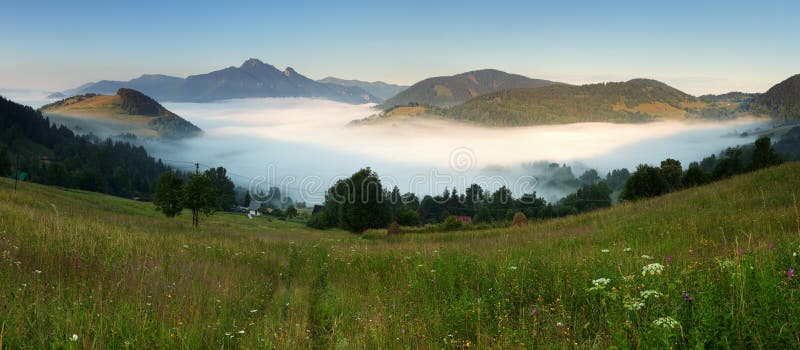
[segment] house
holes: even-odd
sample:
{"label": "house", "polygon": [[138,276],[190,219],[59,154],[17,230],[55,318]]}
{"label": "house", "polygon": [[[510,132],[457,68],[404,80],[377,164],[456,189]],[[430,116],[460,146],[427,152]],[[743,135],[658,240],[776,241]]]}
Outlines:
{"label": "house", "polygon": [[471,223],[472,218],[470,216],[466,216],[462,215],[463,216],[458,216],[456,217],[461,223],[465,225]]}

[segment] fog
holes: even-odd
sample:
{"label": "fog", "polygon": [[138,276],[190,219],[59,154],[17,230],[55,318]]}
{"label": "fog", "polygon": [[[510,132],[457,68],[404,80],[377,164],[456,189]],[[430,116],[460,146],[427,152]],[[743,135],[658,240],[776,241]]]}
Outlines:
{"label": "fog", "polygon": [[222,165],[234,174],[232,179],[245,186],[252,178],[264,175],[266,183],[283,186],[297,198],[303,190],[302,198],[310,202],[320,202],[323,191],[337,178],[350,175],[361,167],[370,166],[382,176],[387,185],[398,185],[401,190],[425,194],[439,193],[454,184],[459,191],[474,181],[493,189],[507,183],[516,193],[536,191],[547,198],[554,199],[566,194],[564,188],[543,188],[543,166],[532,166],[537,160],[570,165],[576,177],[589,168],[596,168],[602,175],[612,169],[625,167],[632,170],[639,163],[657,164],[668,156],[679,160],[685,165],[730,146],[752,142],[755,136],[739,136],[743,132],[768,126],[766,121],[750,119],[694,122],[669,121],[640,124],[589,123],[565,125],[510,128],[488,128],[439,120],[419,118],[375,125],[345,126],[348,122],[376,113],[371,105],[353,105],[310,99],[267,99],[232,100],[210,103],[164,103],[167,108],[196,124],[206,132],[201,137],[170,144],[148,142],[147,149],[173,166],[190,169],[195,161],[205,167]]}
{"label": "fog", "polygon": [[[571,166],[575,178],[591,167],[602,175],[613,169],[625,167],[632,171],[639,163],[657,164],[668,157],[680,160],[684,166],[728,147],[753,142],[753,130],[769,127],[769,121],[746,119],[730,121],[668,121],[638,124],[587,123],[564,125],[506,128],[492,128],[425,118],[415,118],[373,125],[345,126],[351,121],[377,113],[372,105],[353,105],[321,100],[290,98],[283,99],[263,98],[230,100],[207,103],[163,103],[166,107],[204,130],[204,136],[177,142],[142,141],[149,152],[174,167],[193,171],[195,162],[201,163],[201,170],[213,166],[225,166],[236,183],[247,188],[256,178],[256,183],[280,186],[295,199],[316,203],[321,202],[323,193],[335,179],[348,176],[362,167],[370,166],[379,173],[387,186],[398,185],[402,191],[411,191],[421,195],[440,193],[447,187],[462,190],[474,181],[491,190],[507,184],[516,195],[535,191],[549,200],[555,200],[571,192],[571,188],[546,186],[554,175],[547,165],[552,162]],[[45,92],[22,90],[2,90],[1,94],[15,101],[37,108],[51,101]]]}

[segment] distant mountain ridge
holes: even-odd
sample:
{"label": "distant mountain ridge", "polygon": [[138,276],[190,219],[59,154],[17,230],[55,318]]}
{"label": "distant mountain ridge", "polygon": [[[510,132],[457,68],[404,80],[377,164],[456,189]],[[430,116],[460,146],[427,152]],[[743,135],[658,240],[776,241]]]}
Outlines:
{"label": "distant mountain ridge", "polygon": [[482,95],[499,91],[518,88],[536,88],[559,84],[561,83],[538,79],[532,79],[521,75],[511,74],[493,69],[484,69],[451,76],[434,77],[422,80],[382,103],[379,107],[385,110],[398,106],[404,106],[412,104],[427,105],[437,107],[450,107]]}
{"label": "distant mountain ridge", "polygon": [[490,125],[510,126],[588,122],[642,122],[662,118],[684,118],[688,109],[698,107],[699,102],[696,98],[659,81],[648,79],[634,79],[624,82],[601,83],[577,86],[569,85],[554,85],[545,87],[507,90],[484,95],[470,100],[463,104],[445,110],[443,114],[454,119],[470,121]]}
{"label": "distant mountain ridge", "polygon": [[789,120],[800,120],[800,74],[797,74],[775,85],[766,92],[754,97],[750,103],[745,108],[755,113],[761,113],[768,114],[774,118]]}
{"label": "distant mountain ridge", "polygon": [[90,93],[101,94],[114,94],[119,88],[129,88],[139,91],[159,101],[190,102],[206,102],[226,99],[264,97],[295,97],[318,98],[354,104],[371,103],[379,103],[383,100],[355,86],[346,86],[317,82],[300,74],[290,67],[282,71],[257,59],[250,58],[238,67],[230,67],[204,74],[194,75],[185,78],[156,74],[143,75],[128,81],[117,81],[105,80],[94,83],[89,83],[61,93],[67,95],[78,95]]}
{"label": "distant mountain ridge", "polygon": [[317,81],[319,82],[329,84],[333,84],[350,87],[358,87],[383,100],[387,100],[393,97],[409,87],[405,86],[387,83],[381,81],[369,82],[358,80],[349,80],[332,77],[327,77]]}
{"label": "distant mountain ridge", "polygon": [[[138,91],[121,87],[115,95],[86,94],[70,97],[41,107],[40,111],[46,114],[51,115],[82,118],[88,120],[93,120],[100,123],[110,123],[130,126],[121,132],[139,133],[143,136],[152,136],[153,134],[163,137],[176,139],[194,136],[202,133],[201,129],[165,108],[155,100]],[[149,130],[150,132],[137,132],[137,130]]]}

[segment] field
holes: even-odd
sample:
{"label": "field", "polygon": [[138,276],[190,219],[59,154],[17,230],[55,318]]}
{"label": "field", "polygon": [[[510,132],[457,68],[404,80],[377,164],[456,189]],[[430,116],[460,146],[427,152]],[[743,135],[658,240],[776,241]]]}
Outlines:
{"label": "field", "polygon": [[360,236],[338,231],[316,231],[299,224],[219,213],[203,220],[198,231],[191,229],[189,214],[172,220],[159,215],[151,205],[107,196],[23,183],[15,194],[10,180],[0,179],[0,348],[277,348],[401,349],[434,348],[800,348],[800,276],[791,275],[800,265],[800,214],[798,208],[800,164],[793,163],[697,188],[566,219],[532,222],[524,228],[494,229],[386,237],[385,231],[370,231]]}

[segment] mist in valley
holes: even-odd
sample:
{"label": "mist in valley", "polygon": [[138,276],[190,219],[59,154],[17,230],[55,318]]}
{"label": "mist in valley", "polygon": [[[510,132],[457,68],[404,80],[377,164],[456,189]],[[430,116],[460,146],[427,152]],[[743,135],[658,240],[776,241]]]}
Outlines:
{"label": "mist in valley", "polygon": [[212,103],[164,103],[166,107],[205,130],[204,136],[173,143],[148,142],[147,148],[170,165],[190,169],[195,161],[204,167],[223,166],[233,173],[232,178],[241,185],[248,186],[254,177],[259,182],[282,187],[295,198],[313,203],[322,201],[324,192],[337,178],[348,176],[360,168],[370,166],[382,176],[385,186],[398,186],[403,192],[410,191],[421,195],[439,193],[454,186],[461,191],[473,181],[493,190],[505,184],[517,195],[534,191],[550,200],[558,199],[576,189],[561,185],[553,176],[563,176],[563,172],[552,172],[550,162],[569,166],[576,178],[588,169],[597,169],[601,177],[613,169],[626,168],[632,171],[639,163],[657,164],[668,156],[679,160],[685,165],[728,147],[752,142],[755,138],[752,131],[770,126],[767,121],[752,119],[725,121],[668,121],[640,124],[589,123],[565,125],[507,128],[488,128],[447,121],[421,118],[377,125],[347,126],[348,122],[375,113],[371,105],[352,105],[320,100],[267,98],[219,101]]}
{"label": "mist in valley", "polygon": [[[638,124],[593,123],[507,128],[492,128],[435,119],[417,118],[371,125],[347,126],[349,122],[376,113],[372,105],[354,105],[322,100],[299,98],[260,98],[228,100],[206,103],[162,103],[165,107],[205,130],[203,136],[177,141],[138,140],[156,157],[161,158],[169,165],[185,171],[194,171],[194,163],[200,163],[202,169],[219,166],[225,167],[235,182],[242,187],[278,186],[294,199],[314,203],[322,202],[325,190],[337,179],[349,176],[360,168],[370,166],[380,174],[386,187],[398,186],[402,192],[414,192],[419,195],[437,194],[454,187],[461,192],[473,182],[491,190],[506,185],[517,195],[534,192],[550,201],[555,201],[576,189],[568,172],[577,178],[587,169],[596,169],[602,178],[612,169],[625,168],[633,171],[639,163],[657,164],[667,157],[678,159],[684,166],[729,147],[752,142],[757,138],[754,131],[771,127],[769,120],[743,119],[727,121],[666,121]],[[5,91],[7,98],[36,107],[54,101],[41,91]],[[80,132],[106,137],[120,134],[106,127],[64,118],[53,118]],[[561,170],[553,168],[552,162],[558,164]]]}

